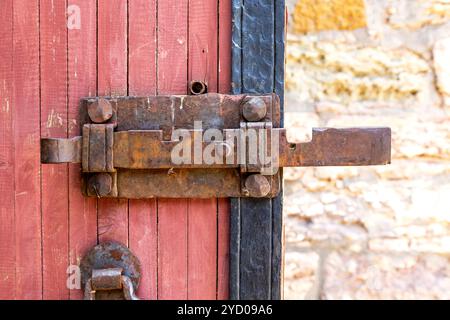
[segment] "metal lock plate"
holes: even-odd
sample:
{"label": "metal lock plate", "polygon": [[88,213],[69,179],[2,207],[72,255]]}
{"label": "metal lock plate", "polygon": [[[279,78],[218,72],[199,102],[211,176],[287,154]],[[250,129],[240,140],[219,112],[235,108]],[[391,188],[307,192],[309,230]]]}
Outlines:
{"label": "metal lock plate", "polygon": [[287,142],[285,129],[280,128],[280,102],[277,95],[271,94],[258,96],[238,95],[205,94],[192,96],[111,97],[83,99],[81,105],[82,136],[70,139],[41,139],[42,163],[81,162],[83,171],[83,193],[88,196],[139,199],[156,197],[175,198],[250,197],[275,197],[280,191],[281,177],[278,168],[289,166],[370,165],[390,163],[390,128],[314,129],[311,142],[296,144]]}

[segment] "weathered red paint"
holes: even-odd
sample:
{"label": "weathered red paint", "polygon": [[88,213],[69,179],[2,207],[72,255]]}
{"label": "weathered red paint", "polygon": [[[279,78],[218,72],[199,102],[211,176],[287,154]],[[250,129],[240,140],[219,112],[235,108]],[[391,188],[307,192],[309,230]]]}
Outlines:
{"label": "weathered red paint", "polygon": [[[157,13],[156,0],[137,0],[133,1],[129,1],[128,14],[129,12],[128,55],[128,94],[140,96],[144,95],[152,95],[156,94],[157,84],[156,71],[156,55],[157,51],[156,35],[156,21]],[[145,201],[133,200],[129,200],[129,245],[131,249],[140,259],[142,266],[141,284],[137,293],[141,299],[157,299],[157,267],[158,263],[157,246],[158,237],[157,230],[157,201],[154,199]]]}
{"label": "weathered red paint", "polygon": [[[196,298],[228,298],[228,253],[229,205],[227,199],[126,201],[89,199],[80,194],[80,165],[41,167],[38,141],[42,137],[71,137],[81,134],[78,119],[79,100],[83,97],[101,95],[138,95],[186,93],[189,79],[207,81],[210,92],[230,92],[230,57],[231,7],[230,0],[211,1],[163,0],[69,0],[57,2],[46,0],[15,1],[4,0],[0,14],[0,55],[2,62],[0,69],[0,132],[2,136],[0,149],[0,298],[11,299],[82,299],[82,290],[68,290],[66,286],[68,263],[76,265],[92,244],[109,239],[128,244],[142,262],[142,281],[138,295],[145,299]],[[77,11],[66,11],[68,6],[79,8],[80,27],[66,29],[66,17],[73,19]]]}
{"label": "weathered red paint", "polygon": [[[97,92],[97,55],[96,32],[97,28],[96,7],[96,0],[68,0],[68,7],[79,8],[80,28],[72,28],[68,30],[68,121],[69,138],[79,135],[81,129],[79,125],[79,100],[86,96],[95,96]],[[83,197],[80,193],[80,165],[69,165],[69,256],[71,265],[77,265],[88,249],[97,243],[97,199]],[[82,290],[70,290],[70,299],[81,299],[83,295]],[[69,10],[70,18],[76,19],[77,11]]]}
{"label": "weathered red paint", "polygon": [[[66,6],[65,1],[40,0],[40,73],[41,137],[67,137],[67,49]],[[69,299],[69,291],[65,283],[67,277],[66,272],[68,264],[68,235],[69,231],[68,206],[69,202],[68,185],[68,165],[41,166],[41,179],[42,193],[41,206],[42,214],[43,294],[43,299]]]}
{"label": "weathered red paint", "polygon": [[[98,72],[98,95],[127,95],[127,0],[97,0],[98,31],[97,50],[98,64],[97,68]],[[114,240],[122,243],[128,245],[128,200],[104,199],[98,199],[98,241]]]}
{"label": "weathered red paint", "polygon": [[[231,87],[231,23],[232,19],[231,6],[231,0],[219,0],[219,28],[218,32],[219,36],[218,43],[218,91],[221,93],[231,93]],[[217,279],[217,299],[223,300],[229,298],[229,250],[230,236],[229,232],[230,228],[230,204],[228,199],[218,199],[218,240]]]}
{"label": "weathered red paint", "polygon": [[38,0],[13,1],[13,76],[13,91],[11,109],[13,115],[14,137],[14,202],[15,271],[15,299],[41,299],[43,294],[42,289],[42,269],[41,196],[39,146],[40,130],[39,107],[39,6]]}
{"label": "weathered red paint", "polygon": [[0,254],[1,258],[0,263],[0,299],[14,299],[16,290],[15,285],[15,230],[14,219],[15,215],[14,204],[14,173],[15,169],[14,162],[14,154],[13,141],[14,137],[13,114],[12,106],[13,100],[13,53],[12,49],[13,45],[13,0],[7,0],[2,3],[2,10],[0,10],[0,47],[0,79],[2,79],[4,85],[0,85],[0,191]]}

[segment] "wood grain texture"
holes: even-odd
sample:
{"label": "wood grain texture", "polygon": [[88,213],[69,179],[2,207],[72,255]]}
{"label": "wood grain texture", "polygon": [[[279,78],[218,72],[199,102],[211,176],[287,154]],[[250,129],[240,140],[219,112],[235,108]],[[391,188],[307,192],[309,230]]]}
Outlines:
{"label": "wood grain texture", "polygon": [[218,199],[218,217],[217,221],[218,227],[217,256],[217,294],[216,298],[219,300],[227,300],[229,297],[229,270],[230,258],[229,260],[230,248],[229,246],[230,242],[230,199]]}
{"label": "wood grain texture", "polygon": [[[80,166],[75,164],[40,166],[39,137],[74,137],[80,134],[79,117],[79,102],[82,97],[101,95],[143,95],[186,92],[189,79],[207,80],[210,92],[230,92],[231,0],[210,1],[104,0],[38,0],[22,1],[4,0],[0,14],[1,53],[0,80],[0,132],[4,138],[0,142],[0,186],[2,190],[0,214],[0,298],[61,299],[82,299],[82,290],[69,290],[66,286],[68,264],[78,265],[86,251],[99,242],[114,240],[127,244],[141,260],[143,271],[139,297],[146,299],[228,299],[229,203],[227,199],[189,200],[160,199],[147,201],[103,200],[84,198],[80,191]],[[80,23],[66,27],[71,18],[80,19]]]}
{"label": "wood grain texture", "polygon": [[[98,64],[97,68],[98,86],[98,95],[103,95],[118,96],[127,94],[127,19],[127,0],[98,0],[97,5],[98,27],[98,46],[97,50]],[[114,240],[128,246],[128,200],[118,199],[99,199],[98,204],[98,241],[103,242],[109,240]]]}
{"label": "wood grain texture", "polygon": [[205,299],[212,300],[216,299],[217,271],[217,199],[190,199],[188,210],[188,254],[187,258],[188,266],[188,299],[193,300],[200,300]]}
{"label": "wood grain texture", "polygon": [[188,278],[187,269],[187,212],[188,214],[187,200],[182,200],[176,201],[168,199],[159,199],[158,202],[158,299],[167,300],[167,299],[184,300],[188,298],[187,285]]}
{"label": "wood grain texture", "polygon": [[208,92],[218,92],[218,5],[217,1],[189,0],[189,32],[188,36],[189,46],[189,63],[188,78],[189,82],[194,80],[207,82]]}
{"label": "wood grain texture", "polygon": [[[128,61],[129,65],[128,78],[128,87],[129,95],[135,95],[139,96],[156,94],[157,85],[156,68],[156,38],[157,35],[156,30],[156,0],[135,0],[128,2],[129,19],[128,36]],[[142,269],[142,275],[139,289],[136,294],[142,299],[153,300],[157,298],[157,268],[158,264],[157,255],[157,200],[151,200],[141,201],[129,200],[129,248],[140,258]]]}
{"label": "wood grain texture", "polygon": [[[203,299],[216,299],[217,269],[217,199],[198,200],[190,199],[188,209],[188,299],[196,300]],[[218,6],[217,1],[189,0],[188,43],[189,47],[188,56],[188,81],[200,80],[206,82],[209,92],[217,92],[218,88]]]}
{"label": "wood grain texture", "polygon": [[218,26],[219,30],[219,49],[218,70],[218,92],[223,93],[231,93],[231,43],[232,31],[231,33],[232,25],[231,0],[219,0],[219,22]]}
{"label": "wood grain texture", "polygon": [[127,0],[97,0],[97,9],[98,21],[97,25],[98,39],[98,46],[97,50],[98,58],[98,95],[105,95],[118,96],[127,94],[127,13]]}
{"label": "wood grain texture", "polygon": [[41,212],[40,199],[41,195],[40,180],[40,160],[39,151],[40,141],[39,96],[39,2],[35,0],[29,1],[15,1],[13,7],[13,35],[14,39],[13,48],[14,91],[13,96],[14,130],[15,138],[14,142],[15,174],[14,180],[15,188],[15,228],[14,233],[15,237],[16,261],[15,265],[16,273],[16,299],[42,299],[42,279]]}
{"label": "wood grain texture", "polygon": [[[230,241],[230,199],[218,199],[218,216],[217,220],[218,225],[217,258],[217,299],[221,300],[225,300],[229,298],[229,291]],[[218,48],[218,91],[221,93],[231,93],[231,16],[231,0],[219,0],[219,8],[218,39],[219,43]]]}
{"label": "wood grain texture", "polygon": [[14,147],[13,102],[13,0],[7,0],[2,3],[2,10],[0,10],[0,36],[1,40],[0,45],[0,82],[0,123],[0,191],[0,258],[0,299],[14,299],[15,295],[15,239],[14,232],[15,226],[14,185]]}
{"label": "wood grain texture", "polygon": [[[184,199],[177,200],[159,199],[158,204],[158,299],[187,299],[188,295],[187,288],[188,281],[187,264],[188,200]],[[157,58],[158,74],[158,94],[187,94],[188,66],[188,0],[180,0],[178,1],[158,1],[158,54]]]}
{"label": "wood grain texture", "polygon": [[155,95],[157,87],[156,66],[157,42],[156,22],[157,16],[157,11],[156,0],[133,0],[128,3],[129,20],[128,35],[128,61],[129,65],[128,72],[128,85],[129,95]]}
{"label": "wood grain texture", "polygon": [[[281,243],[282,225],[282,195],[273,200],[267,199],[232,199],[231,205],[230,276],[230,295],[232,299],[281,299],[281,279],[282,247]],[[245,0],[245,7],[242,0],[233,0],[233,47],[232,52],[233,70],[232,75],[233,93],[264,93],[275,92],[282,97],[284,88],[284,21],[285,5],[284,0],[271,1],[267,0]]]}
{"label": "wood grain texture", "polygon": [[186,94],[187,90],[187,61],[188,39],[188,0],[183,0],[171,1],[158,1],[158,56],[157,60],[158,68],[158,94]]}
{"label": "wood grain texture", "polygon": [[[40,75],[41,137],[67,137],[67,49],[66,6],[65,1],[55,2],[51,0],[40,0]],[[69,293],[66,283],[66,271],[68,264],[68,202],[68,165],[49,165],[42,167],[42,197],[41,201],[42,213],[43,295],[43,299],[69,299]]]}
{"label": "wood grain texture", "polygon": [[153,300],[157,299],[157,277],[158,262],[157,251],[158,247],[157,212],[157,202],[155,198],[154,200],[130,200],[129,205],[129,217],[130,227],[129,246],[132,251],[140,260],[142,269],[140,285],[137,293],[140,299],[149,300]]}
{"label": "wood grain texture", "polygon": [[[77,19],[77,8],[80,8],[80,28],[69,28],[68,33],[68,114],[69,125],[68,129],[70,137],[80,135],[79,116],[79,102],[82,97],[97,95],[97,7],[96,0],[68,0],[68,8],[74,8],[68,11],[69,18]],[[80,170],[80,164],[70,164],[69,169],[69,256],[71,265],[78,265],[82,257],[88,249],[97,243],[97,199],[83,197],[80,191],[81,187]],[[70,299],[83,299],[82,290],[77,290],[75,286],[70,292]]]}

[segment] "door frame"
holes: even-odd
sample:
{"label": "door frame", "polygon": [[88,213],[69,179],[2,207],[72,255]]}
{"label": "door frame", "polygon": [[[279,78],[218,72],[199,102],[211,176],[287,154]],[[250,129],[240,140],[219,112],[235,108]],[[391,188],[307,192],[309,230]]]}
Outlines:
{"label": "door frame", "polygon": [[[275,199],[241,198],[231,198],[230,236],[230,299],[254,300],[267,299],[282,299],[283,231],[283,218],[282,214],[283,196],[282,191]],[[262,94],[273,92],[280,96],[281,104],[281,127],[283,127],[283,119],[285,51],[285,25],[286,21],[285,0],[232,0],[232,88],[233,94],[249,93]]]}

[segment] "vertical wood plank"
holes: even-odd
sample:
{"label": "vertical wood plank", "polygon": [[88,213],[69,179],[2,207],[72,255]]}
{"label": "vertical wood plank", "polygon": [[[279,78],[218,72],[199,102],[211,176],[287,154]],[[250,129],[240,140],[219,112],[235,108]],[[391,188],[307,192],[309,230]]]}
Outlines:
{"label": "vertical wood plank", "polygon": [[165,300],[169,299],[174,300],[185,300],[188,298],[187,285],[187,213],[187,200],[181,200],[159,199],[158,202],[158,299]]}
{"label": "vertical wood plank", "polygon": [[217,271],[217,199],[190,199],[188,210],[188,299],[193,300],[199,300],[206,299],[211,300],[216,299]]}
{"label": "vertical wood plank", "polygon": [[189,81],[196,80],[205,81],[208,86],[208,92],[217,92],[218,90],[218,3],[217,1],[189,0],[189,32],[188,36],[189,42],[189,69],[188,73]]}
{"label": "vertical wood plank", "polygon": [[14,72],[14,94],[13,98],[15,143],[14,155],[15,159],[15,228],[16,258],[16,299],[42,299],[41,215],[40,200],[41,195],[40,184],[40,155],[39,148],[40,144],[39,95],[39,4],[37,0],[29,1],[15,1],[13,6],[14,34],[14,42],[13,46],[14,58],[13,68]]}
{"label": "vertical wood plank", "polygon": [[219,44],[218,77],[218,91],[221,93],[231,93],[231,53],[232,21],[231,4],[231,0],[219,0]]}
{"label": "vertical wood plank", "polygon": [[157,11],[156,0],[134,0],[129,2],[129,8],[128,53],[129,70],[128,74],[129,95],[155,95],[157,87],[156,68],[157,39],[156,26],[156,21]]}
{"label": "vertical wood plank", "polygon": [[217,300],[225,300],[229,298],[229,266],[230,262],[229,258],[230,230],[230,199],[218,199],[218,237],[217,278]]}
{"label": "vertical wood plank", "polygon": [[[41,137],[67,137],[67,59],[66,6],[65,1],[40,0],[40,47],[41,65],[40,69],[41,89]],[[42,227],[43,281],[43,299],[68,299],[69,293],[66,283],[68,262],[68,165],[50,165],[42,167]]]}
{"label": "vertical wood plank", "polygon": [[107,95],[118,96],[127,94],[127,4],[127,0],[98,0],[98,27],[98,92],[99,95]]}
{"label": "vertical wood plank", "polygon": [[[230,259],[229,255],[230,245],[230,199],[218,199],[218,232],[217,283],[217,299],[224,300],[229,298],[229,269]],[[219,36],[218,57],[218,91],[221,93],[230,93],[231,91],[231,5],[231,0],[219,0],[219,19],[218,30]]]}
{"label": "vertical wood plank", "polygon": [[[217,199],[200,200],[190,199],[188,211],[188,298],[193,300],[204,299],[215,299],[217,283]],[[189,42],[188,67],[188,82],[195,80],[205,81],[208,87],[208,92],[217,92],[218,86],[218,1],[189,0],[189,17],[188,36]]]}
{"label": "vertical wood plank", "polygon": [[[79,101],[82,97],[95,96],[97,92],[97,16],[97,7],[96,0],[68,0],[68,68],[68,101],[69,137],[80,135],[79,116]],[[83,197],[81,193],[80,164],[69,164],[69,241],[70,263],[74,265],[79,265],[81,259],[88,249],[97,243],[97,199]],[[70,290],[70,299],[81,299],[83,295],[82,290]]]}
{"label": "vertical wood plank", "polygon": [[15,242],[14,231],[15,227],[14,222],[14,154],[13,97],[13,0],[7,0],[2,3],[2,10],[0,10],[0,37],[2,40],[0,44],[0,136],[0,180],[0,258],[0,299],[14,299],[15,295]]}
{"label": "vertical wood plank", "polygon": [[[128,43],[129,47],[128,52],[129,71],[128,76],[128,90],[130,95],[155,95],[157,86],[156,71],[156,0],[133,0],[128,3],[129,16]],[[153,300],[157,298],[157,204],[156,200],[129,200],[129,244],[130,248],[140,259],[142,268],[140,286],[137,294],[142,299],[149,299]]]}
{"label": "vertical wood plank", "polygon": [[[98,47],[97,51],[98,61],[98,94],[115,96],[127,94],[127,0],[98,0]],[[128,246],[128,201],[121,199],[100,199],[98,202],[98,238],[100,242],[108,240],[114,240],[122,243]]]}
{"label": "vertical wood plank", "polygon": [[158,261],[157,250],[158,240],[157,201],[156,200],[130,200],[129,207],[130,232],[129,241],[129,245],[131,250],[139,259],[141,263],[141,279],[139,288],[137,294],[140,299],[149,300],[156,300],[158,287],[157,280],[158,277],[157,272]]}
{"label": "vertical wood plank", "polygon": [[[184,199],[176,200],[158,199],[158,299],[187,299],[187,223],[188,201]],[[188,46],[188,0],[158,1],[158,54],[157,58],[158,74],[158,94],[186,94],[187,88],[188,70],[187,66],[188,60],[187,52]]]}
{"label": "vertical wood plank", "polygon": [[186,94],[187,90],[187,82],[188,78],[187,69],[187,56],[188,28],[187,24],[188,20],[188,0],[166,0],[162,1],[158,1],[158,56],[157,60],[158,68],[158,94]]}

